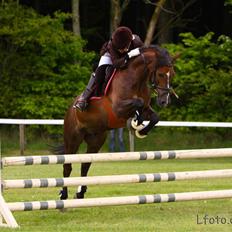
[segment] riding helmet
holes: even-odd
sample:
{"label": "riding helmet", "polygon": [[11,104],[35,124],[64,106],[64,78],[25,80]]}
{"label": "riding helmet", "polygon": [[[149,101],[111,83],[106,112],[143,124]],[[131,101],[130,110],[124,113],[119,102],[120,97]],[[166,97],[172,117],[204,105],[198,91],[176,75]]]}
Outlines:
{"label": "riding helmet", "polygon": [[112,42],[113,46],[117,49],[122,49],[128,47],[133,38],[132,31],[127,27],[122,26],[122,27],[117,28],[113,34],[112,35]]}

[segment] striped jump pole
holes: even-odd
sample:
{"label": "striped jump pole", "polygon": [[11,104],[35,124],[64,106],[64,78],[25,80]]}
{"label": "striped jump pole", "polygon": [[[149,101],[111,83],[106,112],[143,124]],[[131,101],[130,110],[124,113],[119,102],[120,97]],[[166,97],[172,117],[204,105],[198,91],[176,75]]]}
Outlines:
{"label": "striped jump pole", "polygon": [[229,190],[206,191],[200,192],[190,192],[178,193],[164,194],[146,195],[134,196],[114,197],[96,198],[84,199],[62,200],[41,201],[25,202],[20,202],[6,203],[11,211],[22,211],[41,210],[54,209],[77,208],[105,206],[127,205],[142,204],[147,204],[168,202],[189,201],[202,200],[215,199],[232,198],[232,189]]}
{"label": "striped jump pole", "polygon": [[78,154],[56,155],[40,156],[8,157],[2,158],[2,166],[26,165],[43,164],[53,164],[76,163],[100,162],[121,161],[144,160],[171,159],[181,159],[204,158],[213,158],[228,157],[232,157],[232,148],[221,148],[217,149],[202,149],[184,150],[162,151],[155,151],[133,152],[112,153],[86,154]]}
{"label": "striped jump pole", "polygon": [[136,183],[153,182],[174,181],[183,180],[204,179],[219,178],[223,178],[232,177],[232,169],[226,169],[224,170],[219,170],[197,171],[180,172],[160,173],[143,174],[123,175],[100,176],[86,177],[81,177],[59,178],[36,179],[18,180],[3,180],[3,189],[18,188],[53,187],[69,186],[88,185],[100,185],[117,184]]}

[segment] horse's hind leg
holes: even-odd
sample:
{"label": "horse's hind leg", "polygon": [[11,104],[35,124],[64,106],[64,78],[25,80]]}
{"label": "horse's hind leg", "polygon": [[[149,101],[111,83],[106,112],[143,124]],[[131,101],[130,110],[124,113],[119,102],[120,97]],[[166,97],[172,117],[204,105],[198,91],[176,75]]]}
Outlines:
{"label": "horse's hind leg", "polygon": [[[69,177],[71,173],[72,169],[72,164],[64,164],[63,167],[63,177]],[[65,185],[60,192],[60,199],[63,200],[67,199],[68,197],[68,189]]]}
{"label": "horse's hind leg", "polygon": [[[65,139],[65,154],[75,154],[77,151],[79,147],[83,140],[83,136],[81,134],[77,133],[76,134],[72,134],[74,135],[69,137],[70,138]],[[68,163],[63,165],[63,177],[69,177],[71,173],[72,169],[72,164],[70,163]],[[68,197],[68,189],[65,185],[60,192],[60,198],[61,200],[69,198]],[[71,134],[70,132],[69,136]]]}
{"label": "horse's hind leg", "polygon": [[[98,134],[90,134],[86,135],[84,139],[87,144],[87,153],[98,153],[98,152],[103,145],[106,139],[107,135],[107,133],[106,132],[102,132]],[[75,198],[80,198],[78,199],[84,198],[84,195],[87,190],[87,186],[85,185],[81,186],[79,186],[77,191],[76,194]],[[83,177],[87,176],[91,163],[82,163],[81,166],[81,177]]]}
{"label": "horse's hind leg", "polygon": [[[87,190],[87,186],[83,185],[84,186],[79,186],[75,195],[74,194],[74,198],[80,199],[84,198],[84,195]],[[88,171],[91,165],[91,163],[82,163],[81,166],[81,177],[87,176]]]}

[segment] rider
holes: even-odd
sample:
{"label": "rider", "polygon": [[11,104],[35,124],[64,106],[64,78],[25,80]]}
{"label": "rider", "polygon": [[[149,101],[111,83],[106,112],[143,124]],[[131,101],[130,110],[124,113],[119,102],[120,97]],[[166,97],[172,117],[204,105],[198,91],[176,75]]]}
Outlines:
{"label": "rider", "polygon": [[96,85],[99,92],[104,81],[107,70],[105,69],[110,66],[111,67],[118,69],[124,66],[129,58],[139,55],[139,49],[134,49],[143,46],[143,43],[138,35],[132,34],[132,31],[127,27],[121,26],[123,27],[119,27],[113,32],[112,37],[109,41],[104,44],[102,48],[100,53],[101,57],[97,68],[95,72],[91,76],[88,84],[86,88],[74,104],[73,107],[79,109],[80,111],[84,111],[88,105],[88,101]]}

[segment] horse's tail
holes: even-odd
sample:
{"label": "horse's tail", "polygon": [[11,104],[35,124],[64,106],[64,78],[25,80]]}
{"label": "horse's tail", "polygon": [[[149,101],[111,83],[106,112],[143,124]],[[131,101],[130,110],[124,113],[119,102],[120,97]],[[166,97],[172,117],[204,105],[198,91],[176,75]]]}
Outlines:
{"label": "horse's tail", "polygon": [[57,155],[61,155],[65,153],[64,144],[58,144],[60,145],[51,146],[50,144],[50,150],[53,154]]}

